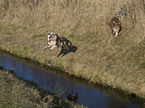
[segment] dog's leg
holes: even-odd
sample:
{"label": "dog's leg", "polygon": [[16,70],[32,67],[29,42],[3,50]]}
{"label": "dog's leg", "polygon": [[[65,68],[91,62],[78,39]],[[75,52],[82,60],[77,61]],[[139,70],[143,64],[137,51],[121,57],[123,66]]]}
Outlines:
{"label": "dog's leg", "polygon": [[46,46],[42,49],[45,50],[47,48],[51,47],[50,46]]}
{"label": "dog's leg", "polygon": [[112,30],[112,34],[114,38],[114,36],[115,32]]}
{"label": "dog's leg", "polygon": [[66,49],[69,49],[68,45],[65,45]]}
{"label": "dog's leg", "polygon": [[118,33],[116,31],[115,37],[119,36],[118,35]]}
{"label": "dog's leg", "polygon": [[49,49],[51,50],[57,46],[53,46]]}

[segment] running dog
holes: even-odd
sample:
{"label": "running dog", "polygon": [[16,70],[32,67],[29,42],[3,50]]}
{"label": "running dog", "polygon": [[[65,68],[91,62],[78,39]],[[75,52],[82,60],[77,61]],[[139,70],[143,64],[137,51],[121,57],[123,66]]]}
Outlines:
{"label": "running dog", "polygon": [[116,37],[118,36],[119,32],[120,32],[122,27],[121,28],[121,23],[119,19],[117,17],[113,17],[110,22],[109,25],[112,30],[113,35]]}
{"label": "running dog", "polygon": [[55,33],[52,32],[48,34],[48,46],[45,46],[44,49],[51,47],[50,50],[51,50],[56,47],[58,48],[61,47],[63,49],[69,49],[73,47],[72,43],[70,42],[72,41],[70,41],[64,37],[60,37]]}

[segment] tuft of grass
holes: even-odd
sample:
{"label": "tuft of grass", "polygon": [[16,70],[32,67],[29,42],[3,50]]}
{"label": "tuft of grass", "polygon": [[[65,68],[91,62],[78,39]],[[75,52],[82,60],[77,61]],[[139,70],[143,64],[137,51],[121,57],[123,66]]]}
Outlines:
{"label": "tuft of grass", "polygon": [[[51,65],[67,70],[71,74],[87,79],[94,83],[98,82],[100,83],[109,85],[115,88],[120,88],[130,93],[132,93],[144,98],[145,98],[145,94],[143,91],[143,87],[145,80],[145,70],[144,65],[145,51],[144,47],[145,37],[145,22],[144,18],[145,14],[145,4],[144,0],[120,0],[116,1],[112,0],[107,1],[105,0],[62,0],[55,0],[51,1],[45,0],[32,0],[28,1],[24,0],[23,1],[15,0],[7,1],[9,0],[0,0],[0,16],[1,14],[0,23],[0,49],[4,50],[22,57],[29,58],[45,65],[48,60],[52,61]],[[47,45],[47,32],[54,32],[61,36],[68,38],[79,49],[74,53],[70,53],[62,57],[56,58],[61,49],[57,49],[50,51],[49,49],[45,50],[41,50]],[[122,30],[117,38],[113,38],[109,27],[106,23],[106,21],[112,18],[122,7],[126,9],[127,16],[121,22],[122,26]]]}

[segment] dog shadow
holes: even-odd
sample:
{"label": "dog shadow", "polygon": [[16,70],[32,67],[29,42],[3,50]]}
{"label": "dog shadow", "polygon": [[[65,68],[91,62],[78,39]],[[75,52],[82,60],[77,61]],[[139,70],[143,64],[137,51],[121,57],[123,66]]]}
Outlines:
{"label": "dog shadow", "polygon": [[65,55],[70,53],[71,52],[75,53],[77,51],[77,47],[75,46],[70,47],[72,48],[66,49],[62,48],[60,52],[57,56],[58,58],[61,54],[61,57],[65,56]]}

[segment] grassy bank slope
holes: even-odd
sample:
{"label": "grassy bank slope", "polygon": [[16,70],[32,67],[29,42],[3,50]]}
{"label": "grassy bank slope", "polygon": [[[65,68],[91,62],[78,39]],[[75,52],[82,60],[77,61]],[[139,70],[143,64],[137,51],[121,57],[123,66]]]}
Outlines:
{"label": "grassy bank slope", "polygon": [[10,71],[0,70],[0,87],[1,85],[0,92],[0,107],[2,108],[7,107],[5,108],[16,107],[22,107],[41,108],[61,107],[62,108],[81,108],[81,106],[76,106],[72,103],[67,100],[61,98],[55,95],[51,95],[50,93],[43,91],[45,90],[39,89],[37,85],[31,82],[25,81],[21,79],[16,77],[12,71]]}
{"label": "grassy bank slope", "polygon": [[[145,22],[144,18],[145,14],[145,5],[144,0],[123,0],[116,0],[118,1],[110,0],[106,1],[106,0],[59,0],[30,0],[29,2],[25,0],[21,1],[17,0],[2,0],[0,3],[0,16],[1,14],[0,23],[0,48],[4,50],[22,57],[26,57],[37,61],[42,64],[51,65],[64,69],[69,73],[86,79],[94,83],[99,83],[106,84],[115,88],[119,88],[131,94],[135,94],[138,96],[145,98]],[[47,32],[54,32],[61,36],[64,36],[73,42],[79,49],[74,53],[70,53],[62,57],[56,57],[60,51],[60,49],[56,49],[51,51],[49,49],[45,50],[42,50],[47,43]],[[122,7],[126,9],[127,16],[122,22],[122,30],[117,39],[112,38],[111,32],[108,25],[106,25],[106,21],[115,15]]]}

